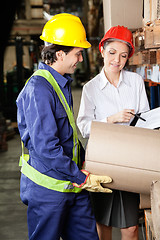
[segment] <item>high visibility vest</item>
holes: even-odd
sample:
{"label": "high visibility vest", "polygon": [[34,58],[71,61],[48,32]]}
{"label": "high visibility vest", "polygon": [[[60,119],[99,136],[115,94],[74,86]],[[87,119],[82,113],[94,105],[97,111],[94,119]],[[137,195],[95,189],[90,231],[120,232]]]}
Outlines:
{"label": "high visibility vest", "polygon": [[[70,181],[56,180],[58,179],[53,178],[41,173],[34,168],[30,165],[28,163],[29,158],[29,154],[25,154],[24,151],[24,145],[22,141],[22,154],[20,158],[19,166],[21,166],[21,172],[31,180],[37,184],[46,188],[57,191],[62,192],[71,192],[78,193],[83,191],[79,188],[74,187]],[[60,100],[66,112],[71,126],[73,130],[73,156],[72,160],[81,168],[80,163],[80,147],[78,139],[77,131],[72,109],[69,106],[65,97],[58,84],[50,72],[46,70],[42,70],[38,69],[32,76],[38,75],[43,77],[52,85]]]}

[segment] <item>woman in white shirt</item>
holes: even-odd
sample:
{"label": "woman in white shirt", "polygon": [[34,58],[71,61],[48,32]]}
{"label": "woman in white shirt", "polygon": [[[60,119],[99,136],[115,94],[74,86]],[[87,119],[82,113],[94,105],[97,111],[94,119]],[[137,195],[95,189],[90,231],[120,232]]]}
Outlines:
{"label": "woman in white shirt", "polygon": [[[122,26],[117,26],[109,29],[100,42],[99,47],[104,62],[104,66],[101,72],[86,84],[85,84],[83,88],[79,112],[77,120],[77,124],[83,137],[88,139],[92,121],[98,121],[117,124],[122,124],[129,125],[132,120],[133,116],[131,113],[137,113],[149,110],[149,106],[145,90],[144,82],[141,76],[136,73],[126,71],[123,69],[128,59],[133,55],[134,51],[133,40],[132,33],[126,28]],[[139,194],[115,190],[114,189],[112,194],[91,193],[91,197],[97,223],[97,227],[100,239],[101,240],[110,240],[112,237],[112,227],[117,227],[121,229],[121,235],[123,240],[138,240],[138,221],[139,199]]]}

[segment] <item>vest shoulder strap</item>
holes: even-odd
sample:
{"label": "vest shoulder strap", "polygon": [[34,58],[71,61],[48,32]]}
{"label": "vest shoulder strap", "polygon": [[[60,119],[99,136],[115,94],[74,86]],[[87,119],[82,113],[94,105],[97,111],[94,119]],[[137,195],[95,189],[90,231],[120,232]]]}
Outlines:
{"label": "vest shoulder strap", "polygon": [[64,95],[57,82],[51,73],[47,70],[43,69],[38,69],[40,70],[35,71],[32,76],[35,76],[36,75],[44,77],[52,86],[57,94],[66,112],[69,119],[71,125],[73,129],[75,135],[77,139],[78,139],[78,138],[75,122],[73,112],[70,108]]}

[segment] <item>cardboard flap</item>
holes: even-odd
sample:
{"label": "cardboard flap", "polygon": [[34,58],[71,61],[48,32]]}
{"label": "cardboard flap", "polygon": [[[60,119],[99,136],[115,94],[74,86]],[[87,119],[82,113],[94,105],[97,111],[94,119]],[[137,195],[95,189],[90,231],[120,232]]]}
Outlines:
{"label": "cardboard flap", "polygon": [[143,169],[150,171],[160,171],[160,131],[121,125],[103,123],[101,122],[92,122],[91,129],[90,137],[88,143],[86,154],[86,160],[96,162],[106,163],[118,166],[124,166],[132,168]]}

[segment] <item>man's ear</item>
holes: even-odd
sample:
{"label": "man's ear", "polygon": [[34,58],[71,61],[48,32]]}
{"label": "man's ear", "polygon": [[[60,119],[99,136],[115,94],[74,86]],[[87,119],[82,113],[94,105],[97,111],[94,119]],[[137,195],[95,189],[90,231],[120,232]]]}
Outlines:
{"label": "man's ear", "polygon": [[65,52],[61,50],[59,51],[56,52],[57,61],[59,58],[59,60],[63,60],[64,56],[65,56]]}

